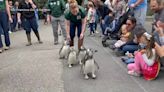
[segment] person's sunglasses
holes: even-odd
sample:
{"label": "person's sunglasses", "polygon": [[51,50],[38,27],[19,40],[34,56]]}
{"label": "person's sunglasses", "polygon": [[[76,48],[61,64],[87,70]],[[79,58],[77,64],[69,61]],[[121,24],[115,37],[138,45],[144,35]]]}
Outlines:
{"label": "person's sunglasses", "polygon": [[131,24],[130,23],[126,23],[126,25],[130,26]]}

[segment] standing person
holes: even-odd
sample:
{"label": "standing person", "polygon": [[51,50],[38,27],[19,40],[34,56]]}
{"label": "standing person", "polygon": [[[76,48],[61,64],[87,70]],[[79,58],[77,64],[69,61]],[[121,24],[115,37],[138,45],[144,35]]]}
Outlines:
{"label": "standing person", "polygon": [[86,13],[85,9],[77,4],[76,0],[71,0],[70,3],[70,8],[69,10],[65,12],[66,24],[67,39],[70,40],[70,46],[74,46],[74,39],[76,31],[76,27],[77,28],[78,42],[78,49],[80,49],[80,48],[83,44],[84,34],[86,26]]}
{"label": "standing person", "polygon": [[112,4],[113,0],[107,0],[103,3],[108,6],[108,7],[113,13],[114,9]]}
{"label": "standing person", "polygon": [[32,45],[31,38],[31,29],[33,30],[38,40],[39,44],[43,43],[41,40],[39,35],[37,22],[34,10],[36,9],[36,7],[35,3],[31,0],[23,0],[20,4],[19,8],[20,10],[22,9],[26,11],[19,11],[18,16],[18,22],[21,23],[21,18],[22,16],[22,21],[24,29],[26,32],[26,34],[28,42],[26,45],[27,46],[28,46]]}
{"label": "standing person", "polygon": [[134,15],[137,21],[137,24],[141,24],[143,27],[145,22],[147,10],[147,0],[129,0],[129,2],[128,3],[131,8],[133,8],[134,12]]}
{"label": "standing person", "polygon": [[[21,23],[18,23],[17,14],[18,14],[18,8],[19,8],[19,1],[15,1],[15,3],[14,6],[16,11],[16,26],[18,26],[18,30],[21,30],[22,26]],[[18,25],[17,25],[18,24]]]}
{"label": "standing person", "polygon": [[66,9],[69,9],[69,4],[70,0],[67,0],[66,6],[65,4]]}
{"label": "standing person", "polygon": [[43,9],[43,13],[42,11],[44,18],[44,24],[47,25],[48,24],[47,19],[47,11],[45,7]]}
{"label": "standing person", "polygon": [[14,6],[12,0],[9,1],[9,2],[11,14],[13,22],[11,23],[10,24],[10,30],[11,32],[15,32],[16,31],[17,17],[17,13],[15,5]]}
{"label": "standing person", "polygon": [[94,34],[95,33],[95,29],[94,26],[95,28],[96,16],[96,11],[94,6],[92,2],[88,2],[88,6],[89,10],[88,11],[87,20],[89,23],[90,31],[90,35]]}
{"label": "standing person", "polygon": [[58,26],[59,27],[58,25],[59,23],[64,37],[64,41],[66,38],[66,32],[64,22],[64,17],[62,15],[64,14],[65,8],[65,4],[63,0],[48,0],[48,2],[46,4],[46,8],[49,9],[50,9],[50,15],[49,14],[47,16],[48,21],[47,19],[48,23],[49,22],[49,18],[50,16],[51,15],[52,20],[51,21],[53,30],[54,40],[54,45],[57,45],[58,43],[58,28],[59,30]]}
{"label": "standing person", "polygon": [[18,29],[22,26],[18,23],[17,19],[18,21],[17,16],[19,4],[18,0],[17,2],[16,0],[14,4],[14,8],[15,16],[13,21],[14,23],[14,27],[16,30],[17,32],[16,26],[17,28],[17,23],[18,25]]}
{"label": "standing person", "polygon": [[8,22],[9,20],[12,24],[12,20],[9,7],[8,0],[0,0],[0,53],[4,52],[3,51],[3,45],[1,37],[2,31],[4,34],[6,47],[5,50],[8,50],[10,47],[10,43],[9,32],[8,34],[9,28]]}
{"label": "standing person", "polygon": [[125,11],[126,3],[124,0],[117,0],[116,4],[115,4],[114,8],[116,19],[118,19],[122,16]]}

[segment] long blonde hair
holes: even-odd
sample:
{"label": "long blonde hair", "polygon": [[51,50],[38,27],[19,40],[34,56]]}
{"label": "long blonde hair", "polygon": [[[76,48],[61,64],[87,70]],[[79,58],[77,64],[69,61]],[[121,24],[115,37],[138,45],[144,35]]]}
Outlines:
{"label": "long blonde hair", "polygon": [[75,0],[70,0],[69,5],[71,10],[72,9],[73,9],[77,7],[78,5],[77,1]]}

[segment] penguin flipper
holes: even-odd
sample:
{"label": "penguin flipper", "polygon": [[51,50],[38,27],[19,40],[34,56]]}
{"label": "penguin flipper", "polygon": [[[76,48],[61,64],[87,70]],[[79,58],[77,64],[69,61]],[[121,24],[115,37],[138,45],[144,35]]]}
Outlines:
{"label": "penguin flipper", "polygon": [[83,74],[84,72],[84,68],[83,70],[84,65],[81,65],[80,73]]}
{"label": "penguin flipper", "polygon": [[64,46],[62,46],[59,51],[59,55],[60,54]]}
{"label": "penguin flipper", "polygon": [[97,67],[98,70],[99,68],[99,67],[98,63],[94,60],[94,62]]}

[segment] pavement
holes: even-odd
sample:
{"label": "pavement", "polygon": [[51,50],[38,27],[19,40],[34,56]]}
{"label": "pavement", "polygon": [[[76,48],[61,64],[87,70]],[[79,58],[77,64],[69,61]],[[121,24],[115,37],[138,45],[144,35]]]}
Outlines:
{"label": "pavement", "polygon": [[43,44],[39,44],[33,32],[32,33],[32,41],[33,45],[31,46],[25,46],[25,45],[27,41],[25,33],[25,31],[20,31],[10,34],[11,42],[11,49],[0,54],[0,92],[64,92],[63,86],[64,88],[63,80],[61,79],[62,71],[63,71],[62,64],[59,60],[58,57],[58,51],[60,47],[61,46],[54,46],[53,42],[53,38],[51,26],[50,25],[46,26],[41,23],[40,26],[39,30]]}
{"label": "pavement", "polygon": [[[0,92],[164,92],[164,71],[162,70],[159,75],[157,79],[152,81],[147,81],[140,77],[134,77],[127,74],[127,69],[125,63],[121,62],[120,57],[115,56],[112,50],[108,48],[104,48],[101,44],[101,39],[98,34],[94,37],[88,37],[88,32],[86,32],[86,36],[84,41],[84,45],[88,48],[93,48],[99,51],[94,55],[95,60],[96,60],[100,67],[99,71],[97,73],[97,79],[93,80],[94,79],[84,80],[84,76],[80,72],[80,66],[76,65],[69,69],[66,63],[66,60],[60,60],[59,57],[58,52],[62,42],[61,37],[60,38],[60,44],[55,46],[53,43],[53,37],[51,25],[44,25],[40,22],[39,32],[44,43],[42,44],[38,44],[37,40],[34,34],[32,32],[32,39],[33,45],[29,47],[25,46],[27,39],[24,31],[19,31],[11,34],[10,36],[12,44],[10,50],[6,51],[0,55]],[[146,28],[150,29],[150,22],[146,22]]]}

